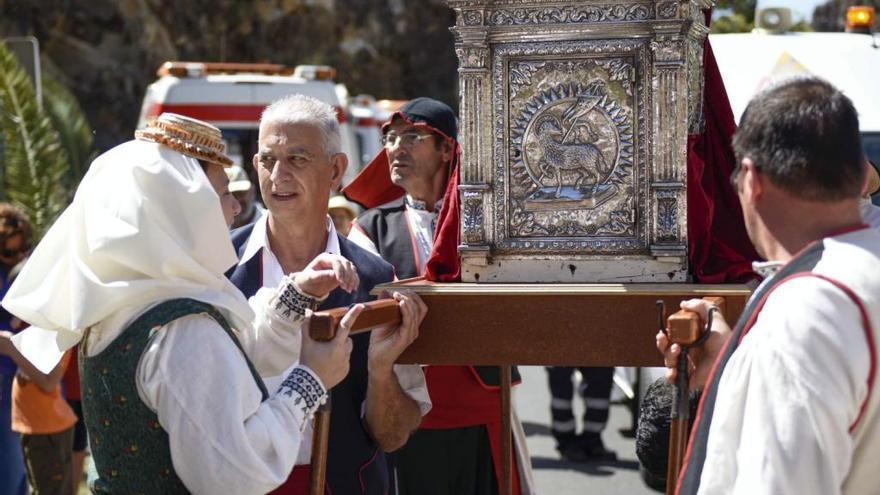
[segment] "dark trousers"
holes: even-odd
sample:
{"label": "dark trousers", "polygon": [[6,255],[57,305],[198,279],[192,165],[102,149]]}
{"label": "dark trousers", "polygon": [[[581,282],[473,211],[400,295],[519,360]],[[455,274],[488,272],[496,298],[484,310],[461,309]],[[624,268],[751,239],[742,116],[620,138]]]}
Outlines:
{"label": "dark trousers", "polygon": [[21,443],[28,481],[32,490],[32,495],[72,495],[73,491],[72,472],[72,459],[74,428],[72,427],[59,433],[51,434],[22,434]]}
{"label": "dark trousers", "polygon": [[551,404],[552,430],[553,435],[559,445],[572,441],[577,437],[576,424],[573,412],[573,406],[574,388],[572,378],[575,368],[581,372],[583,380],[579,389],[579,394],[585,401],[585,412],[583,418],[583,435],[599,435],[607,423],[609,414],[609,401],[613,380],[614,368],[604,367],[547,367],[552,400]]}
{"label": "dark trousers", "polygon": [[437,430],[427,429],[419,429],[410,438],[407,444],[396,452],[398,495],[498,495],[498,487],[488,435],[484,426]]}

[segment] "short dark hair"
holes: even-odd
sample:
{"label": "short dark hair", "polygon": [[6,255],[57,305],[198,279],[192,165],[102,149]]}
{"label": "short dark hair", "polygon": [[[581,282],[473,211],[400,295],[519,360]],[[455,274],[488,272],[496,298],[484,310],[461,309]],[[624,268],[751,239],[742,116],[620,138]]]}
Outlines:
{"label": "short dark hair", "polygon": [[787,80],[760,93],[751,100],[743,113],[739,127],[733,138],[733,147],[737,162],[734,175],[738,172],[741,161],[749,157],[761,172],[767,175],[774,185],[797,197],[808,200],[832,201],[859,196],[864,173],[864,161],[857,113],[850,99],[826,81],[813,77],[800,77]]}
{"label": "short dark hair", "polygon": [[21,235],[22,245],[22,249],[27,252],[30,249],[33,238],[33,231],[31,223],[27,215],[19,209],[11,204],[6,202],[0,202],[0,248],[4,247],[6,241],[11,238],[17,235]]}

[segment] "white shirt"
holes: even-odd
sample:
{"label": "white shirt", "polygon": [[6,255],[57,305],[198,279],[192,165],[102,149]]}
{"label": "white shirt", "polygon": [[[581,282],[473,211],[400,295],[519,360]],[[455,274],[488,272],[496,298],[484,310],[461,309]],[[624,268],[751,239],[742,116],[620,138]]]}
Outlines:
{"label": "white shirt", "polygon": [[[419,275],[424,274],[427,261],[431,254],[436,225],[437,217],[442,206],[442,199],[435,204],[433,211],[427,211],[425,202],[414,199],[409,194],[395,202],[405,201],[405,216],[417,250],[416,255]],[[375,244],[360,228],[352,228],[349,233],[348,239],[374,254],[381,257]]]}
{"label": "white shirt", "polygon": [[[301,431],[310,423],[302,407],[294,404],[298,396],[287,397],[276,393],[278,387],[269,388],[270,398],[264,402],[241,352],[219,325],[210,316],[199,314],[181,318],[166,325],[154,337],[140,359],[136,374],[136,384],[140,398],[146,406],[157,414],[160,424],[168,433],[170,450],[175,471],[188,489],[195,494],[233,493],[240,494],[263,494],[277,487],[287,479],[303,438]],[[297,359],[301,345],[299,327],[275,316],[267,305],[274,291],[263,289],[251,298],[250,305],[259,309],[254,327],[244,330],[236,329],[236,334],[244,350],[260,373],[279,373],[293,359]],[[93,326],[85,343],[86,355],[93,356],[101,352],[136,318],[152,306],[122,310]]]}
{"label": "white shirt", "polygon": [[862,198],[860,201],[860,211],[864,222],[874,228],[880,228],[880,207],[874,205],[870,198]]}
{"label": "white shirt", "polygon": [[[880,344],[880,233],[875,229],[864,229],[826,240],[826,249],[814,271],[840,281],[857,293],[868,315],[872,333],[866,334],[858,308],[844,292],[828,282],[815,277],[801,277],[783,283],[771,293],[753,328],[743,339],[722,374],[708,439],[707,454],[700,484],[700,494],[778,494],[815,495],[880,493],[876,470],[880,464],[880,392],[876,378],[872,390],[868,389],[869,378],[874,372],[869,346]],[[858,419],[864,404],[866,412]]]}
{"label": "white shirt", "polygon": [[[271,249],[269,244],[267,231],[269,214],[265,214],[257,220],[238,264],[244,264],[260,251],[262,255],[262,276],[263,286],[274,288],[279,285],[284,275],[283,269]],[[423,416],[430,411],[431,404],[424,375],[419,365],[394,365],[393,368],[402,389],[408,396],[417,402]],[[311,460],[312,433],[312,426],[308,424],[305,431],[304,440],[301,444],[296,465],[309,465]],[[340,255],[340,248],[336,230],[332,221],[328,215],[327,220],[327,227],[328,235],[324,253]],[[277,387],[288,373],[287,371],[282,374],[271,375],[261,373],[267,386],[270,390]]]}

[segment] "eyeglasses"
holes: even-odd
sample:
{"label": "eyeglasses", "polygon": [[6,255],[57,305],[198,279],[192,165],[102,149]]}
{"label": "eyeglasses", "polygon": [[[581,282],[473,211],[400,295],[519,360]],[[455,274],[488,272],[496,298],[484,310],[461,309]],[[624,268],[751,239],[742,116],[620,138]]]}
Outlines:
{"label": "eyeglasses", "polygon": [[390,132],[382,136],[381,141],[383,146],[387,149],[395,147],[400,143],[400,145],[406,148],[411,148],[415,146],[420,142],[426,139],[433,137],[433,135],[428,133],[410,132],[399,134],[400,135]]}

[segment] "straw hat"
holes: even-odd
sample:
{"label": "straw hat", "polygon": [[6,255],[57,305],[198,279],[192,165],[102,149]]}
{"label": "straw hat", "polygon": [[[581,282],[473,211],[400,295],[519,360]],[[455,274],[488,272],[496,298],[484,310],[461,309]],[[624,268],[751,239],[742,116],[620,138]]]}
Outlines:
{"label": "straw hat", "polygon": [[880,190],[880,173],[878,173],[878,167],[872,160],[868,160],[868,177],[867,181],[866,192],[868,195],[872,195],[877,194]]}
{"label": "straw hat", "polygon": [[182,154],[201,160],[221,165],[225,167],[231,166],[234,162],[225,153],[225,146],[219,129],[205,122],[185,116],[172,113],[163,113],[156,118],[150,121],[145,129],[135,131],[135,138],[139,140],[154,142],[165,146]]}
{"label": "straw hat", "polygon": [[350,214],[352,218],[356,217],[357,213],[356,206],[350,202],[346,200],[345,196],[338,195],[330,198],[328,202],[328,210],[336,209],[340,209],[347,210]]}
{"label": "straw hat", "polygon": [[228,187],[231,192],[241,192],[251,189],[252,185],[245,170],[240,165],[232,165],[232,166],[225,168],[226,174],[230,182]]}

